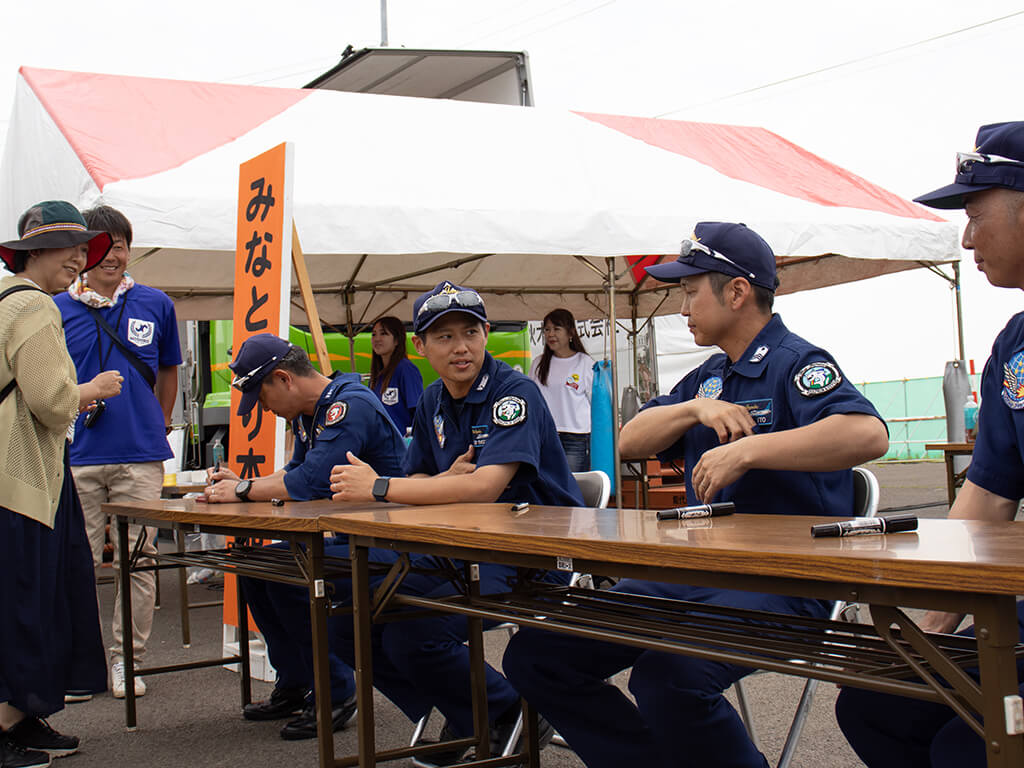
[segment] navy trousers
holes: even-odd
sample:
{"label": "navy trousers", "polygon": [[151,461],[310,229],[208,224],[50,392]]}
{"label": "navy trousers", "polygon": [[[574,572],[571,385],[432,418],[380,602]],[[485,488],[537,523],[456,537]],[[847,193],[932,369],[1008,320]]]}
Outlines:
{"label": "navy trousers", "polygon": [[[853,749],[869,768],[983,768],[986,764],[986,752],[981,738],[947,707],[941,704],[852,688],[844,687],[836,701],[836,714],[840,727]],[[1024,603],[1018,602],[1017,610],[1021,642],[1024,642]],[[1018,682],[1024,677],[1024,661],[1018,664]],[[957,634],[973,636],[975,628],[971,627]],[[975,670],[967,670],[976,680],[979,673]],[[1019,692],[1024,697],[1024,685],[1020,685]]]}
{"label": "navy trousers", "polygon": [[[444,615],[433,617],[374,625],[371,635],[374,685],[412,720],[418,720],[435,706],[447,718],[450,728],[459,736],[472,736],[473,728],[469,649],[465,644],[468,637],[468,623],[464,616]],[[486,664],[486,684],[489,718],[492,724],[510,709],[519,705],[520,695],[497,670]],[[421,596],[442,597],[454,594],[457,588],[441,573],[411,573],[404,582],[399,592]],[[480,564],[480,592],[490,594],[508,591],[516,578],[516,568],[490,564]],[[353,624],[332,624],[332,644],[345,662],[354,665]],[[433,569],[441,566],[434,557],[413,556],[414,566]],[[543,578],[561,583],[567,582],[568,574],[549,573]],[[484,627],[494,626],[494,622],[485,622]],[[370,557],[374,558],[376,550],[370,549]]]}
{"label": "navy trousers", "polygon": [[[503,668],[510,682],[556,729],[589,768],[619,768],[626,765],[707,768],[767,768],[765,758],[752,743],[738,714],[722,694],[732,683],[753,671],[749,668],[527,628],[514,635],[504,656]],[[828,616],[829,604],[820,601],[755,593],[624,580],[614,586],[613,591],[815,617]],[[637,704],[605,679],[631,666],[629,686]]]}
{"label": "navy trousers", "polygon": [[[285,690],[311,690],[313,686],[313,662],[309,592],[306,587],[243,577],[238,577],[239,588],[249,606],[250,611],[266,642],[269,658],[277,673],[276,687]],[[350,667],[343,662],[332,649],[329,655],[332,701],[336,706],[355,694],[354,676]],[[347,539],[337,536],[331,543],[325,543],[325,555],[335,557],[347,557],[349,553]],[[346,601],[351,601],[351,586],[348,580],[335,581],[335,595],[343,595]],[[269,546],[288,549],[287,542]]]}

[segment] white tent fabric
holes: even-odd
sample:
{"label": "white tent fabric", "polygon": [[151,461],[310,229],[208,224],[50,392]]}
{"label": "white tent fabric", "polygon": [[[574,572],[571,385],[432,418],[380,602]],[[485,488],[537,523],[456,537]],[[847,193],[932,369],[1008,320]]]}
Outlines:
{"label": "white tent fabric", "polygon": [[[413,297],[444,279],[486,292],[488,314],[497,321],[536,318],[561,305],[581,318],[606,314],[608,259],[613,259],[619,317],[677,312],[677,304],[627,258],[639,253],[674,258],[679,243],[700,220],[743,221],[764,236],[778,255],[782,293],[959,259],[956,227],[913,205],[894,206],[872,185],[805,153],[823,168],[818,188],[830,189],[832,178],[882,199],[872,210],[796,191],[790,194],[726,174],[681,149],[663,148],[585,115],[564,111],[349,93],[234,86],[22,68],[0,173],[0,233],[11,239],[19,212],[40,199],[66,198],[83,208],[102,203],[120,208],[134,224],[132,275],[171,294],[183,320],[230,317],[239,163],[285,140],[295,143],[294,216],[322,318],[332,324],[367,322],[384,313],[410,317]],[[720,127],[750,144],[725,150],[756,155],[767,131]],[[678,133],[696,124],[630,119],[644,128]],[[291,322],[304,323],[304,314],[296,307]]]}

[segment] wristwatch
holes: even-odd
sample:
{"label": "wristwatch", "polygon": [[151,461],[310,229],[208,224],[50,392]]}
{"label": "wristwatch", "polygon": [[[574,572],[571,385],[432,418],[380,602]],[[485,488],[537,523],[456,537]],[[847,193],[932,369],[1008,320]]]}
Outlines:
{"label": "wristwatch", "polygon": [[390,477],[378,477],[374,482],[372,488],[372,494],[375,500],[379,502],[386,502],[387,498],[386,497],[389,489]]}
{"label": "wristwatch", "polygon": [[242,502],[250,502],[249,495],[252,485],[252,480],[248,479],[244,479],[237,483],[235,487],[235,494]]}

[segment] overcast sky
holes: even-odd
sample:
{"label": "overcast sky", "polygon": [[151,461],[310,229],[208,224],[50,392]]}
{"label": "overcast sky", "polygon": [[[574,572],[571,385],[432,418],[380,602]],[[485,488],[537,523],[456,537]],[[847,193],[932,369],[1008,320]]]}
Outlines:
{"label": "overcast sky", "polygon": [[[955,151],[971,149],[978,124],[1024,117],[1021,94],[1024,11],[1013,2],[914,0],[845,4],[783,0],[770,3],[738,0],[702,4],[667,0],[389,0],[388,39],[392,46],[524,50],[529,53],[534,97],[537,106],[763,126],[907,198],[952,181]],[[5,133],[18,66],[27,66],[287,87],[300,86],[336,63],[346,45],[378,45],[380,38],[380,0],[205,2],[183,0],[167,5],[134,2],[50,0],[44,11],[28,3],[5,3],[7,38],[0,48],[0,137]],[[940,375],[944,361],[954,356],[951,291],[941,279],[922,270],[780,298],[777,308],[792,328],[833,351],[855,381]],[[963,267],[967,353],[981,365],[997,332],[1024,303],[1020,292],[989,288],[968,255]],[[951,211],[950,218],[962,227],[963,214]]]}

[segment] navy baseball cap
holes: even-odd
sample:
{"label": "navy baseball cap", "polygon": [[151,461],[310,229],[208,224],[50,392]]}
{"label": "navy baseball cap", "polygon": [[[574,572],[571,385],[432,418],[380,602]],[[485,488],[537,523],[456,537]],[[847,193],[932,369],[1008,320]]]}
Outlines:
{"label": "navy baseball cap", "polygon": [[776,288],[776,262],[772,249],[762,237],[742,223],[702,222],[696,225],[693,236],[683,241],[679,257],[674,261],[647,267],[646,272],[660,281],[678,283],[683,277],[715,272],[735,277],[743,277],[753,284],[774,292]]}
{"label": "navy baseball cap", "polygon": [[474,290],[453,284],[447,281],[438,284],[430,291],[419,296],[414,303],[413,312],[414,331],[418,336],[439,318],[451,312],[466,312],[483,322],[488,323],[483,298]]}
{"label": "navy baseball cap", "polygon": [[293,346],[287,341],[269,333],[261,333],[250,337],[244,341],[234,359],[228,366],[235,375],[230,385],[241,391],[242,395],[237,412],[238,415],[246,415],[251,411],[258,401],[263,379],[273,371]]}
{"label": "navy baseball cap", "polygon": [[938,209],[958,209],[964,207],[967,194],[997,187],[1024,191],[1024,120],[984,125],[978,129],[975,152],[958,152],[956,160],[956,182],[918,197],[913,201]]}

